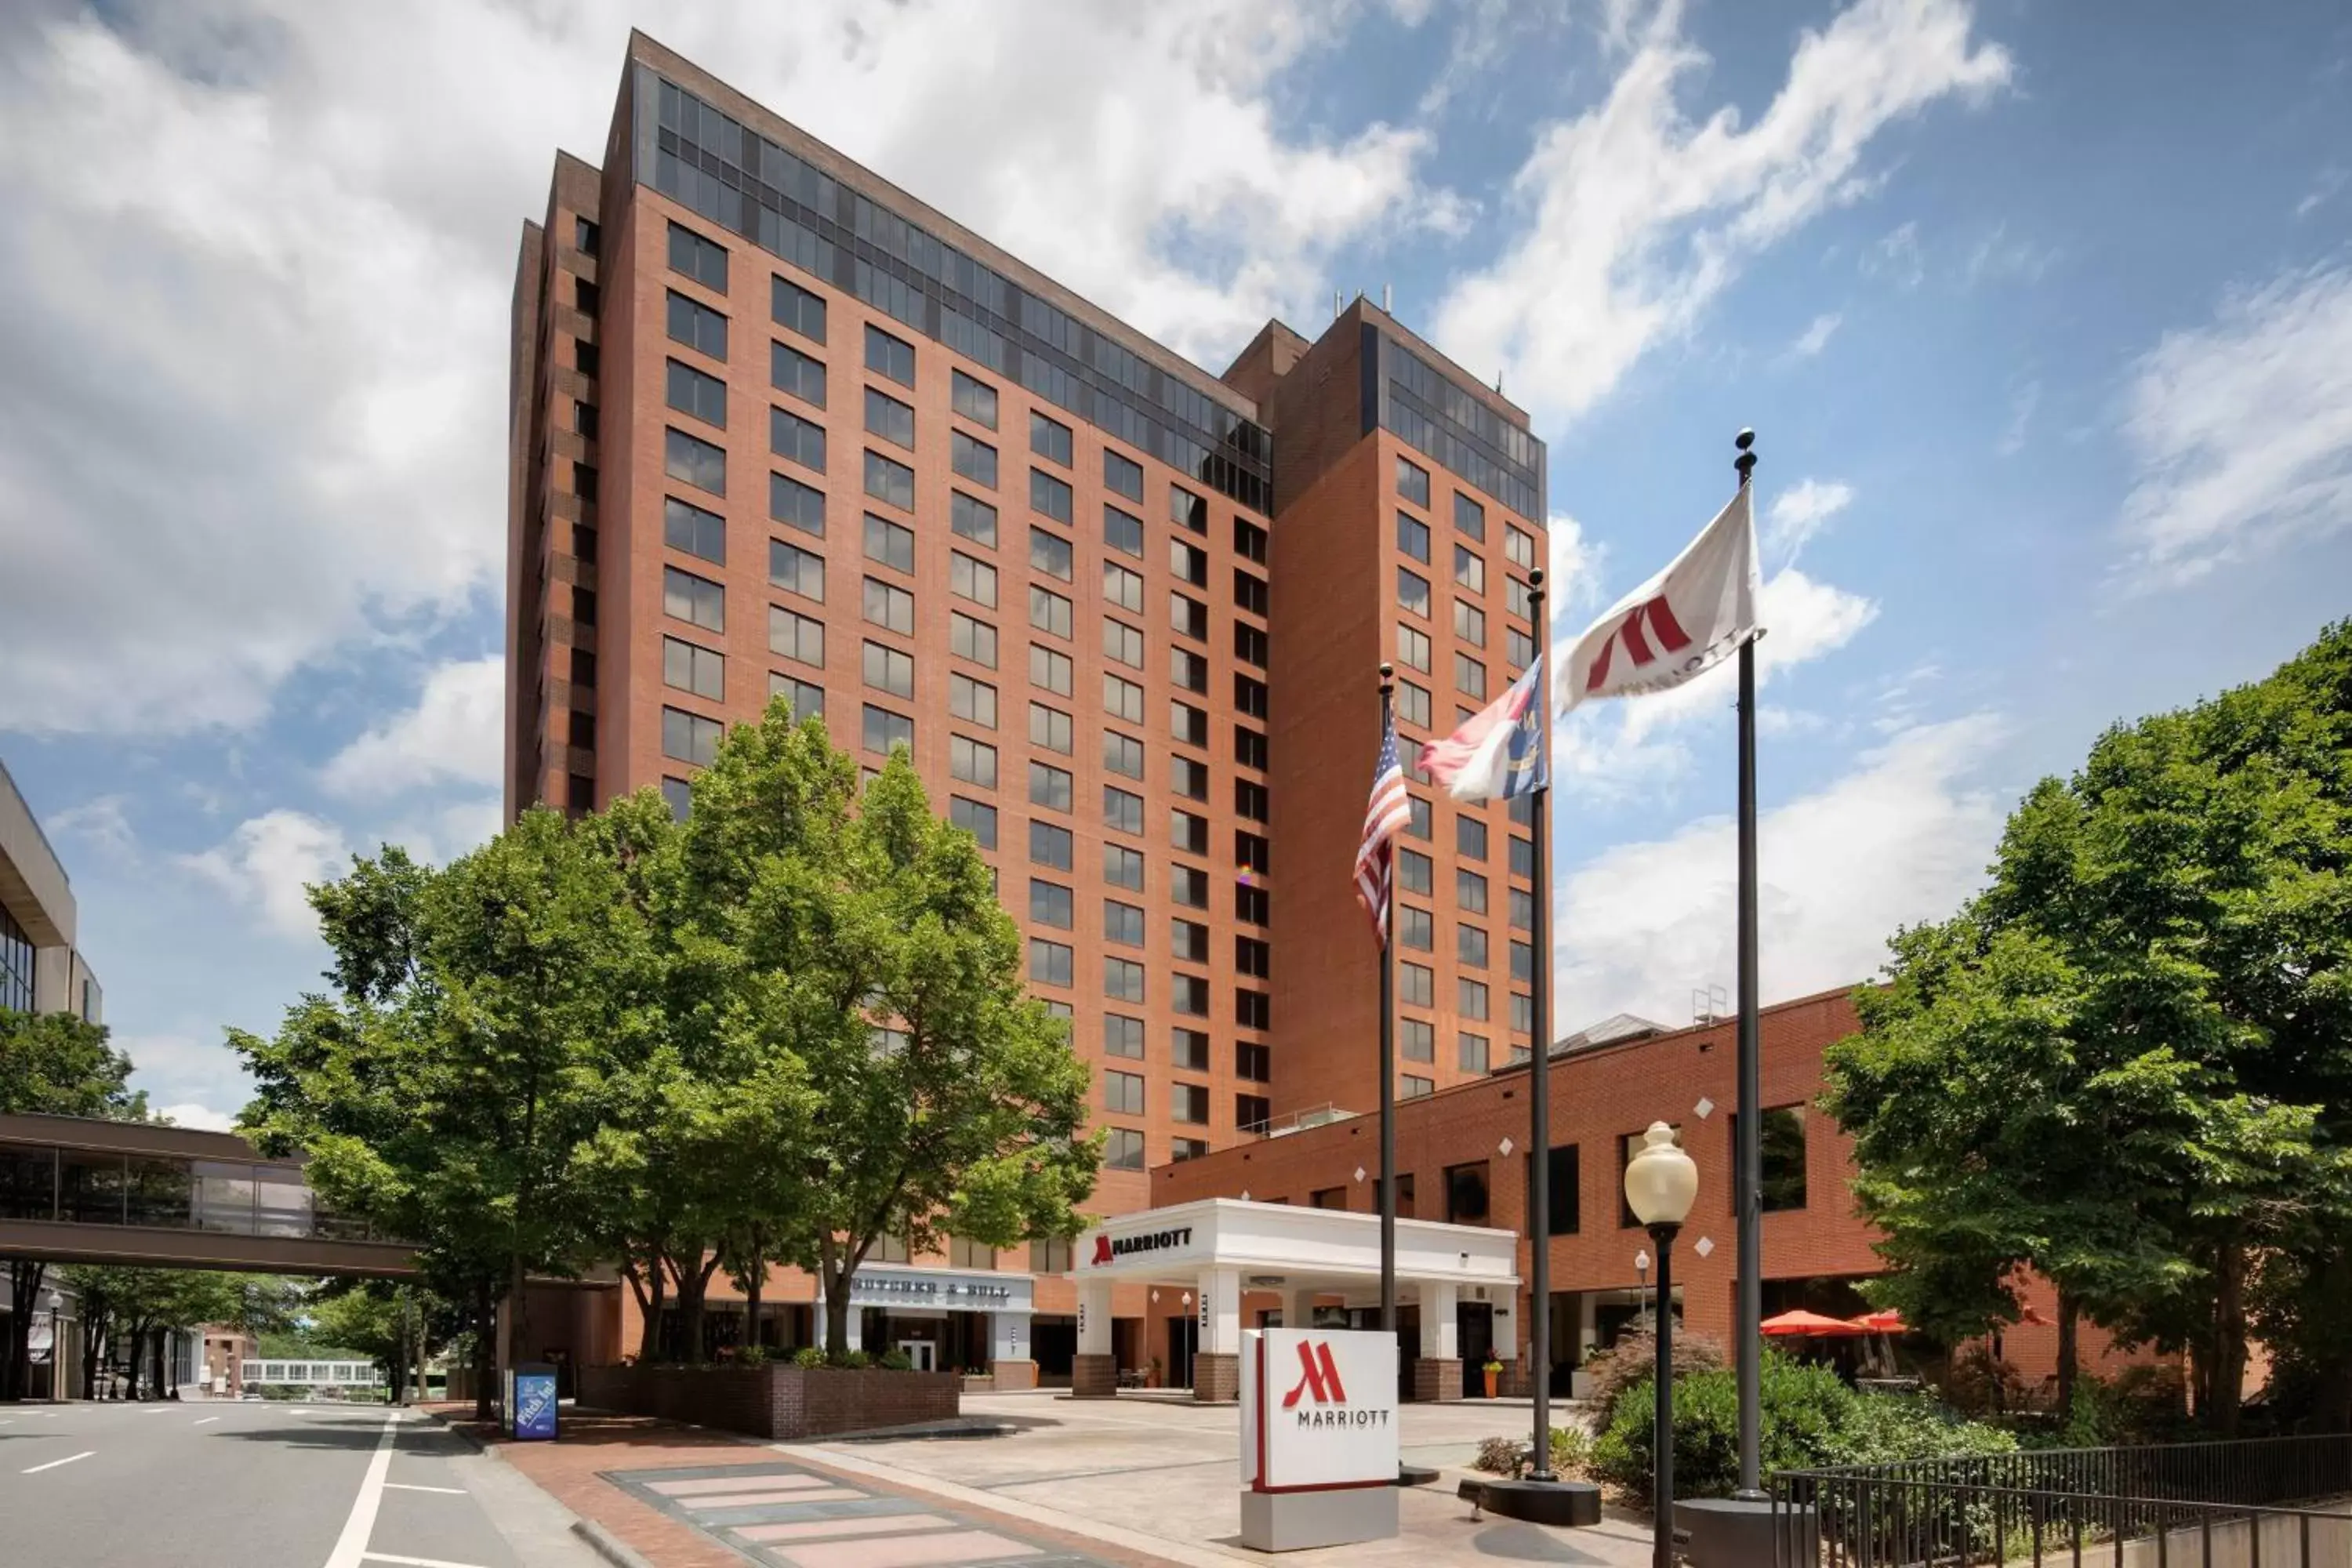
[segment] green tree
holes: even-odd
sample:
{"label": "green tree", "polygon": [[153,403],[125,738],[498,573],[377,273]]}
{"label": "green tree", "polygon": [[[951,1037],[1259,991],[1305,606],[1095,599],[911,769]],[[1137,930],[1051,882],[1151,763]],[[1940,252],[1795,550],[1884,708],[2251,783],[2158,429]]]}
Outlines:
{"label": "green tree", "polygon": [[[131,1058],[110,1045],[108,1029],[68,1013],[32,1014],[0,1008],[0,1113],[33,1113],[122,1121],[144,1121],[147,1116],[145,1093],[130,1089]],[[21,1400],[28,1384],[30,1310],[10,1312],[0,1342],[0,1401]],[[44,1292],[48,1265],[42,1260],[11,1257],[6,1260],[11,1301],[34,1303]]]}
{"label": "green tree", "polygon": [[2352,1420],[2352,1340],[2342,1334],[2352,1181],[2352,622],[2342,623],[2269,678],[2189,708],[2108,731],[2073,779],[2039,784],[2010,819],[1988,889],[1948,923],[1897,935],[1887,990],[1860,997],[1864,1033],[1832,1052],[1828,1106],[1858,1142],[1863,1208],[1887,1231],[1888,1294],[1950,1329],[2003,1320],[2006,1273],[2023,1262],[2052,1277],[2068,1306],[2128,1337],[2193,1352],[2200,1415],[2233,1431],[2250,1332],[2258,1322],[2279,1352],[2332,1397],[2336,1420]]}
{"label": "green tree", "polygon": [[1022,942],[971,836],[936,817],[903,751],[860,794],[855,762],[833,749],[821,722],[794,725],[780,702],[758,724],[735,731],[695,784],[694,808],[681,837],[681,859],[701,918],[686,941],[703,942],[774,1053],[799,1058],[813,1100],[808,1143],[798,1170],[773,1173],[802,1202],[793,1239],[776,1238],[776,1251],[815,1271],[824,1298],[826,1351],[837,1358],[848,1352],[848,1297],[857,1270],[880,1237],[899,1235],[918,1249],[936,1246],[943,1231],[999,1246],[1076,1228],[1074,1206],[1092,1191],[1102,1141],[1083,1134],[1087,1071],[1070,1051],[1066,1026],[1024,992]]}

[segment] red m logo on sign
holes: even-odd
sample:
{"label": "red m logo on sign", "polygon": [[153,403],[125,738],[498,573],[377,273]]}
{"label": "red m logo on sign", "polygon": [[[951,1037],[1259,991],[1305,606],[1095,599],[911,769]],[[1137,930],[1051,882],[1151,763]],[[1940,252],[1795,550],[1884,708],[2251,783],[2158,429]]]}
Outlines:
{"label": "red m logo on sign", "polygon": [[1314,1404],[1346,1404],[1347,1396],[1332,1358],[1328,1343],[1300,1342],[1297,1347],[1302,1365],[1302,1375],[1298,1383],[1284,1398],[1281,1407],[1287,1409],[1296,1405],[1303,1395],[1310,1395]]}
{"label": "red m logo on sign", "polygon": [[1098,1266],[1108,1264],[1112,1261],[1113,1253],[1110,1239],[1106,1234],[1097,1234],[1090,1266]]}
{"label": "red m logo on sign", "polygon": [[[1676,621],[1663,594],[1633,607],[1611,637],[1590,668],[1585,686],[1587,694],[1599,690],[1607,679],[1620,641],[1635,668],[1653,663],[1660,651],[1674,653],[1690,646],[1691,639]],[[1650,639],[1654,637],[1658,647],[1654,651]]]}

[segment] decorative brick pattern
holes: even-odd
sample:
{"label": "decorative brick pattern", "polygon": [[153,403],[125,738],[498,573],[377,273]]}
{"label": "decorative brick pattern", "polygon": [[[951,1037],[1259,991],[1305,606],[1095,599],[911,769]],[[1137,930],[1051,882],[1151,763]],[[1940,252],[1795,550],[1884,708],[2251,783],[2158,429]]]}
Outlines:
{"label": "decorative brick pattern", "polygon": [[1414,1359],[1412,1368],[1411,1396],[1414,1402],[1433,1402],[1437,1400],[1460,1398],[1464,1388],[1462,1364],[1458,1358],[1423,1358]]}
{"label": "decorative brick pattern", "polygon": [[1073,1358],[1072,1394],[1075,1398],[1113,1398],[1117,1394],[1118,1372],[1116,1357],[1107,1354],[1082,1354]]}
{"label": "decorative brick pattern", "polygon": [[1239,1355],[1232,1352],[1200,1352],[1195,1355],[1193,1364],[1193,1387],[1195,1402],[1204,1404],[1224,1404],[1237,1402],[1239,1394]]}
{"label": "decorative brick pattern", "polygon": [[998,1360],[992,1363],[994,1390],[1001,1392],[1034,1389],[1038,1384],[1038,1367],[1034,1360]]}

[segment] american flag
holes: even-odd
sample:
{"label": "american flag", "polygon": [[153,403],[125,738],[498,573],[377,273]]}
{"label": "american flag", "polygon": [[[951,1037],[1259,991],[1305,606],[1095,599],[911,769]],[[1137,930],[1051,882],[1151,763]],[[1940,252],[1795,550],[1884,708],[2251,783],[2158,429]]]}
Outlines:
{"label": "american flag", "polygon": [[1394,839],[1411,822],[1410,801],[1397,750],[1392,714],[1387,718],[1364,824],[1364,835],[1355,863],[1355,879],[1360,897],[1381,939],[1385,942]]}

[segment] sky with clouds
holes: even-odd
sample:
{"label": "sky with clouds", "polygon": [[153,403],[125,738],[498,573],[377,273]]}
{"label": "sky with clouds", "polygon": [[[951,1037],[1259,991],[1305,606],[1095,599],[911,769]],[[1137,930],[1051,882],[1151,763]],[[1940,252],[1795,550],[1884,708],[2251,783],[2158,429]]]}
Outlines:
{"label": "sky with clouds", "polygon": [[[542,211],[553,148],[601,150],[632,23],[1146,330],[1217,368],[1272,314],[1314,335],[1334,292],[1393,289],[1396,314],[1532,411],[1549,461],[1561,636],[1666,560],[1723,500],[1736,428],[1756,426],[1768,636],[1760,648],[1764,995],[1770,1000],[1867,977],[1895,924],[1941,915],[1977,883],[2010,803],[2111,722],[2260,675],[2352,605],[2352,22],[2332,4],[2125,7],[2024,0],[1163,0],[1148,7],[993,0],[740,6],[433,0],[391,8],[286,0],[16,0],[0,10],[0,752],[68,863],[110,1015],[155,1100],[198,1122],[234,1113],[246,1093],[222,1027],[268,1028],[324,963],[300,887],[387,838],[437,859],[497,826],[506,312],[520,223]],[[1675,1022],[1731,977],[1733,739],[1727,670],[1666,698],[1578,710],[1558,737],[1559,1028],[1625,1009]]]}

